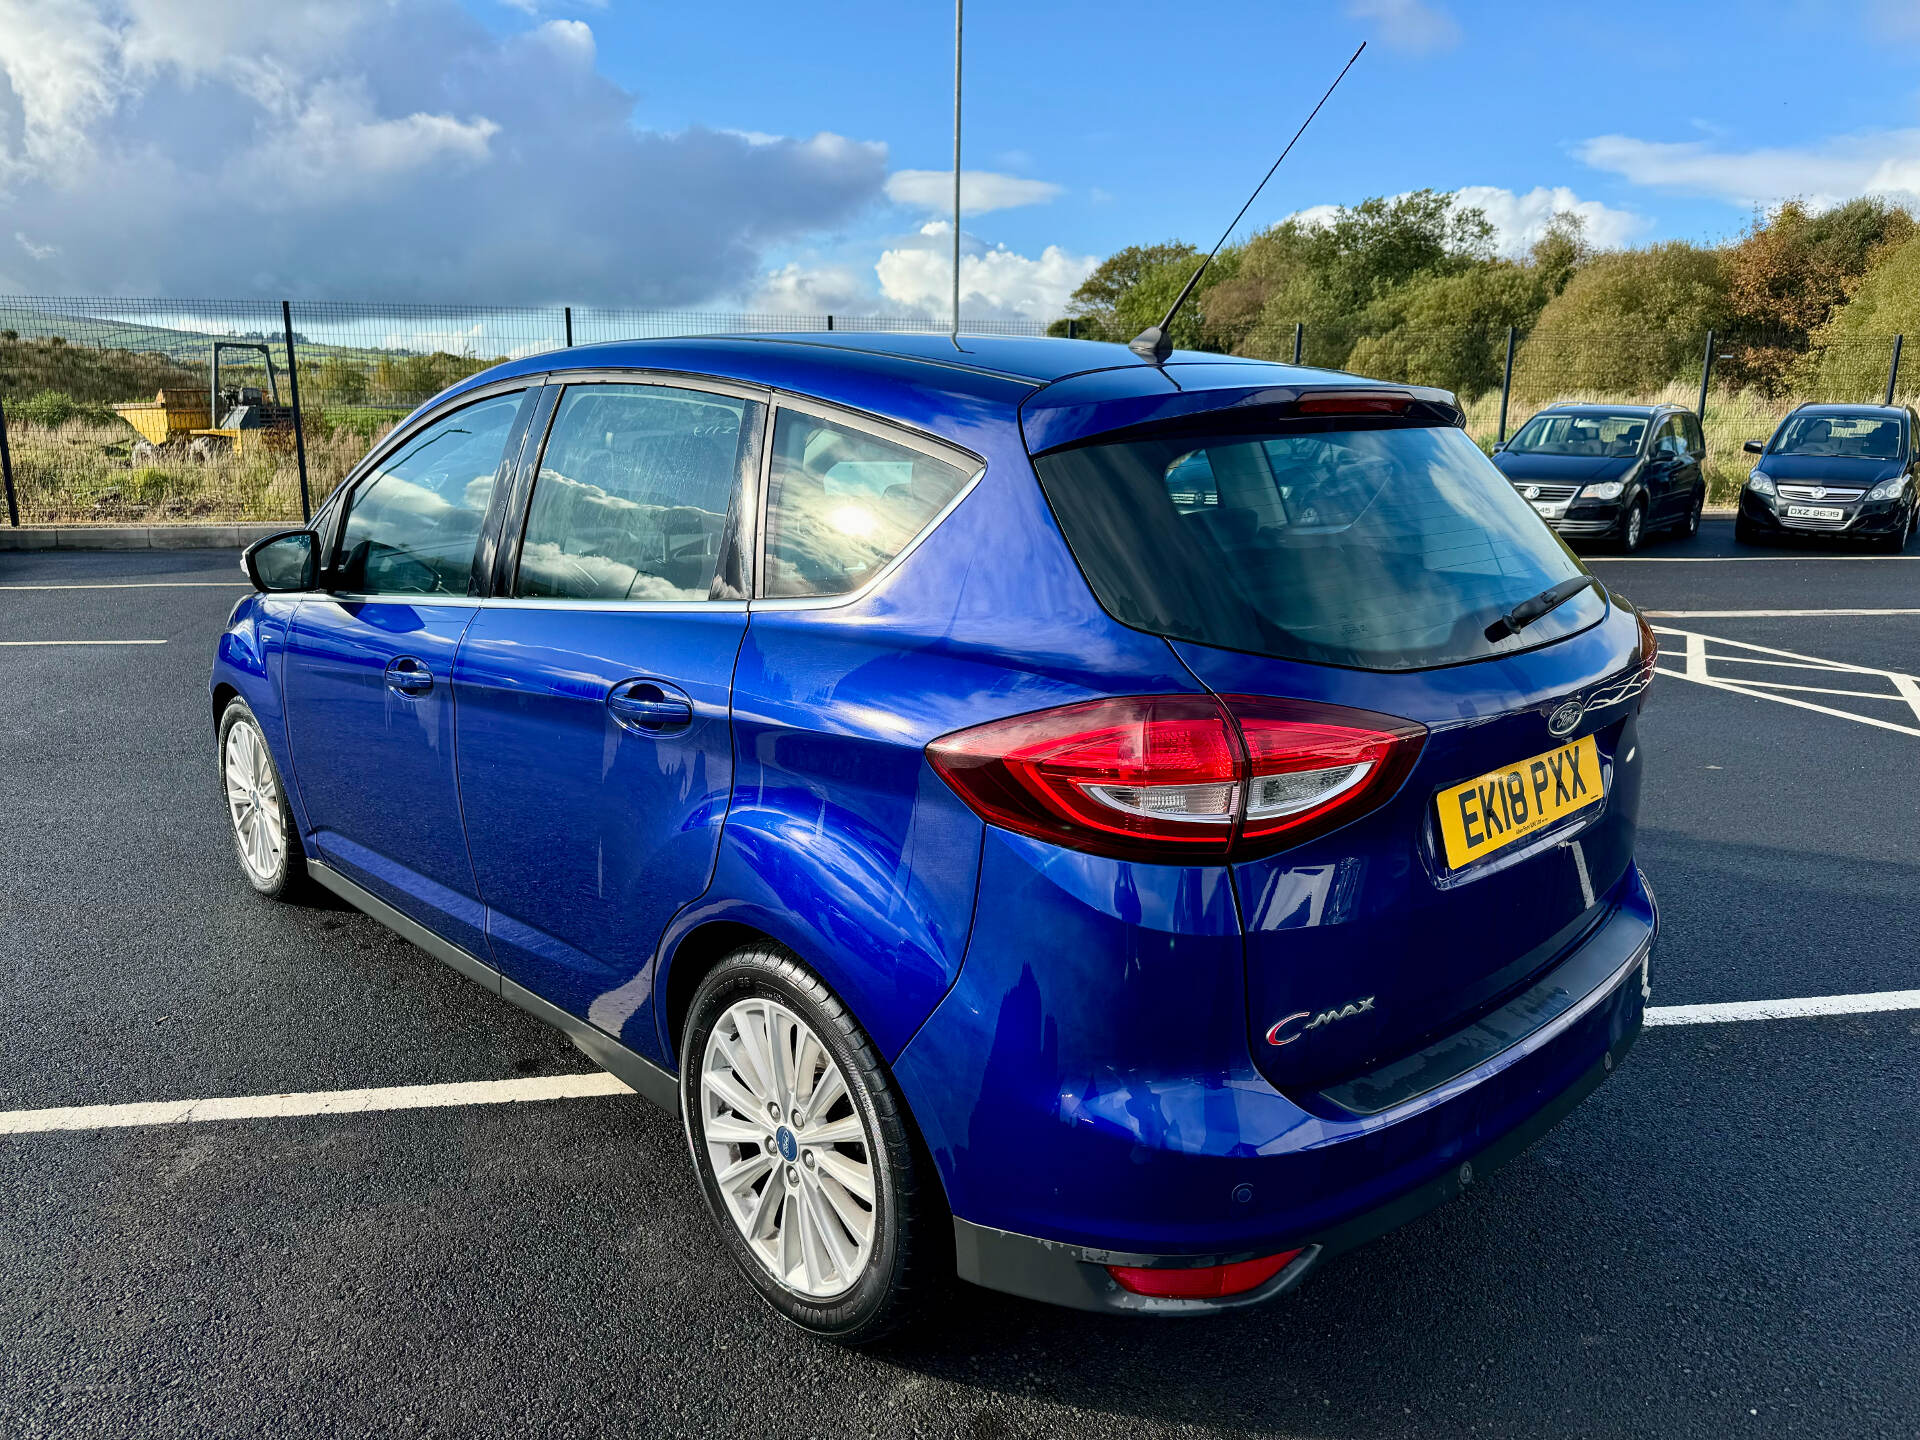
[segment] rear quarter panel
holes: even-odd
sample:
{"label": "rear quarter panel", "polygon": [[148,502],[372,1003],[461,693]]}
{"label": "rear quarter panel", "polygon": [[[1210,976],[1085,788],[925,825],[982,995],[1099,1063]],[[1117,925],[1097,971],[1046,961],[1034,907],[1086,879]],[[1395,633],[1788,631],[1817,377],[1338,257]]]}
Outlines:
{"label": "rear quarter panel", "polygon": [[947,433],[987,459],[985,473],[959,506],[873,592],[841,605],[755,602],[734,678],[735,789],[710,889],[668,929],[657,986],[667,986],[674,954],[688,933],[715,920],[753,925],[795,950],[845,1002],[888,1059],[895,1057],[954,983],[972,924],[983,826],[925,763],[927,741],[975,723],[1109,694],[1197,689],[1163,641],[1123,629],[1101,612],[1063,545],[1012,424]]}

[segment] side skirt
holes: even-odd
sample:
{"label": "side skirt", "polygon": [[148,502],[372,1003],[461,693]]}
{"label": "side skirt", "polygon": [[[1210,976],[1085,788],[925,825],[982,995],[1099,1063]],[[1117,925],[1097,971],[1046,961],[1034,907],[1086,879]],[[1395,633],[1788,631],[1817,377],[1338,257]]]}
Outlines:
{"label": "side skirt", "polygon": [[435,933],[323,863],[309,857],[306,868],[313,879],[329,891],[468,978],[563,1033],[584,1054],[654,1104],[677,1116],[680,1108],[678,1081],[673,1075],[596,1028],[505,977],[491,965]]}

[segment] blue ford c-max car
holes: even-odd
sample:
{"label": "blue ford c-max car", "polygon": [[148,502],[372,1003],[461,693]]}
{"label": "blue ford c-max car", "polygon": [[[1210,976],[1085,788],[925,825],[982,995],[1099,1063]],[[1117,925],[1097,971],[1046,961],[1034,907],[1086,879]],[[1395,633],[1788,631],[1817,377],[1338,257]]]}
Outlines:
{"label": "blue ford c-max car", "polygon": [[678,1111],[721,1240],[772,1307],[814,1333],[859,1342],[897,1324],[945,1275],[1087,1310],[1187,1314],[1265,1301],[1333,1254],[1438,1204],[1537,1137],[1612,1070],[1641,1028],[1656,911],[1632,857],[1642,761],[1635,728],[1655,649],[1641,617],[1595,582],[1465,435],[1450,395],[1313,370],[1179,352],[1161,366],[1118,346],[1067,341],[811,335],[650,341],[571,350],[499,365],[427,403],[375,449],[304,529],[258,543],[211,676],[221,771],[243,873],[272,897],[316,881],[567,1035],[636,1090]]}

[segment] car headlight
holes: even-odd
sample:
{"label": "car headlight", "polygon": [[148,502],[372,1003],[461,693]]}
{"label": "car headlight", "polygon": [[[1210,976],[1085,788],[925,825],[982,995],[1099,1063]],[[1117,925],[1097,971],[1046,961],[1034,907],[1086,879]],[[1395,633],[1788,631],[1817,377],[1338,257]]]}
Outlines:
{"label": "car headlight", "polygon": [[1755,494],[1767,496],[1774,496],[1776,492],[1773,481],[1766,475],[1756,470],[1749,475],[1748,488]]}
{"label": "car headlight", "polygon": [[1581,492],[1581,498],[1588,499],[1609,500],[1618,498],[1624,491],[1624,481],[1607,481],[1586,485]]}
{"label": "car headlight", "polygon": [[1864,498],[1868,501],[1876,501],[1894,498],[1900,494],[1905,482],[1905,476],[1898,476],[1883,481],[1873,487]]}

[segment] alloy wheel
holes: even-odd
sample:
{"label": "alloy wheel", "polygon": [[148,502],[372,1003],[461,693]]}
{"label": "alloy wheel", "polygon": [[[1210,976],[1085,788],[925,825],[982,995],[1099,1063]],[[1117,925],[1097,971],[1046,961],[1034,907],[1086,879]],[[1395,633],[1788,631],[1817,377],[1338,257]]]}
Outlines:
{"label": "alloy wheel", "polygon": [[841,1070],[805,1020],[779,1001],[758,996],[737,1001],[719,1017],[708,1036],[698,1080],[705,1156],[728,1214],[758,1260],[786,1290],[813,1300],[829,1299],[849,1291],[866,1268],[875,1240],[876,1190],[873,1146]]}
{"label": "alloy wheel", "polygon": [[286,849],[280,798],[270,758],[261,736],[252,724],[244,720],[229,727],[224,749],[222,781],[241,858],[251,873],[261,883],[271,884],[279,874]]}
{"label": "alloy wheel", "polygon": [[1629,512],[1623,539],[1624,549],[1631,552],[1638,549],[1641,542],[1644,523],[1644,513],[1642,507],[1636,504]]}

